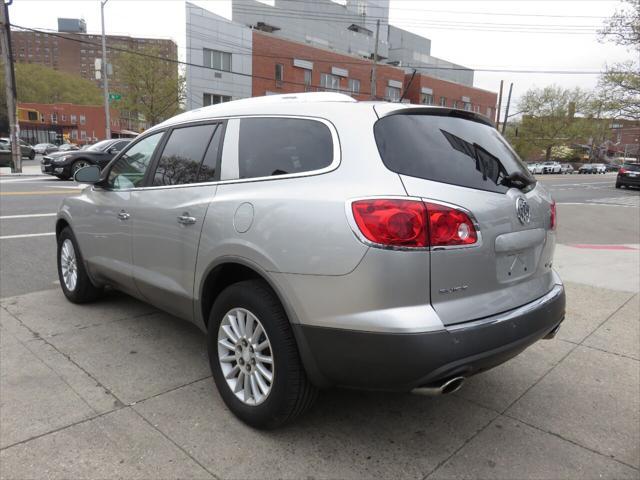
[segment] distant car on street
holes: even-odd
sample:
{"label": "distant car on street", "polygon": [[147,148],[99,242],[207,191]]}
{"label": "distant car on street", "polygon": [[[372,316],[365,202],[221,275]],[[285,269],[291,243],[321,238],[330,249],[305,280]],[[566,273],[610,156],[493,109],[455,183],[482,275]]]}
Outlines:
{"label": "distant car on street", "polygon": [[[36,153],[34,147],[22,140],[19,140],[21,153],[22,157],[27,157],[32,160],[35,158]],[[9,138],[5,137],[0,138],[0,143],[10,146],[10,140]]]}
{"label": "distant car on street", "polygon": [[625,188],[634,187],[640,187],[640,164],[625,163],[620,168],[617,175],[615,187],[618,188],[627,187]]}
{"label": "distant car on street", "polygon": [[594,164],[594,169],[596,170],[592,173],[601,174],[605,174],[607,170],[605,164]]}
{"label": "distant car on street", "polygon": [[49,143],[41,143],[34,146],[35,153],[43,155],[45,155],[58,151],[58,147],[56,145]]}
{"label": "distant car on street", "polygon": [[574,173],[574,169],[572,165],[567,163],[565,164],[561,164],[561,173],[564,174],[572,174]]}
{"label": "distant car on street", "polygon": [[532,163],[534,164],[528,164],[527,167],[530,173],[535,174],[541,174],[543,173],[543,169],[542,164],[536,163]]}
{"label": "distant car on street", "polygon": [[545,174],[558,174],[562,173],[562,168],[560,164],[560,163],[552,161],[547,161],[542,164],[542,173]]}
{"label": "distant car on street", "polygon": [[613,163],[609,163],[611,164],[606,164],[606,172],[618,172],[621,167],[620,165]]}
{"label": "distant car on street", "polygon": [[58,151],[62,152],[79,150],[79,148],[77,145],[68,143],[66,143],[59,146]]}
{"label": "distant car on street", "polygon": [[61,179],[68,179],[72,178],[76,171],[84,167],[91,165],[96,165],[102,169],[112,160],[114,156],[122,150],[130,141],[129,139],[111,139],[104,140],[90,146],[84,150],[60,151],[44,156],[41,162],[41,171],[46,174],[53,175]]}
{"label": "distant car on street", "polygon": [[9,145],[10,144],[0,142],[0,167],[10,167],[11,165],[11,151]]}
{"label": "distant car on street", "polygon": [[594,164],[584,164],[578,169],[578,173],[581,174],[591,174],[596,173],[596,171],[594,167]]}

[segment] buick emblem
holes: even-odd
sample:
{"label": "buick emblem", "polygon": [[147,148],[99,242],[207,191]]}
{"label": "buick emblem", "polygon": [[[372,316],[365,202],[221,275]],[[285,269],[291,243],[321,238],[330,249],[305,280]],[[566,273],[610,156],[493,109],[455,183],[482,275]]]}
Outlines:
{"label": "buick emblem", "polygon": [[518,220],[524,225],[528,224],[530,223],[531,215],[529,204],[527,203],[526,199],[522,197],[518,197],[516,201],[516,212]]}

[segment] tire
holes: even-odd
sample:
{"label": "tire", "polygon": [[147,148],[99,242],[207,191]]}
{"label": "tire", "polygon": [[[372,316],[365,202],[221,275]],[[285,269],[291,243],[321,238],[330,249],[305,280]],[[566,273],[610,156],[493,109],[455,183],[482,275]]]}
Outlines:
{"label": "tire", "polygon": [[[59,281],[63,292],[66,298],[73,303],[87,303],[97,299],[103,290],[93,285],[86,272],[83,260],[76,240],[70,228],[65,226],[58,237],[57,248],[57,264]],[[65,271],[68,272],[69,266],[68,260],[70,248],[72,248],[71,252],[74,256],[74,260],[71,266],[71,270],[75,272],[75,283],[70,281],[68,276],[65,281]],[[63,270],[65,265],[68,270]]]}
{"label": "tire", "polygon": [[[269,286],[262,280],[249,280],[236,283],[226,288],[217,298],[210,313],[208,327],[208,350],[211,370],[217,387],[227,407],[243,422],[257,429],[274,429],[292,421],[309,409],[317,397],[317,389],[310,382],[302,365],[294,336],[286,314],[280,302]],[[250,329],[250,314],[262,326],[266,335],[249,341],[247,346],[242,346],[243,339],[239,338],[235,341],[225,333],[231,328],[230,317],[242,322],[242,316],[246,319],[245,327]],[[258,357],[258,343],[265,345],[265,339],[269,346],[260,351],[264,357],[270,355],[272,360],[270,366],[271,382],[259,371],[270,364],[254,365],[249,377],[241,369],[251,368],[250,362],[255,362]],[[250,378],[258,395],[244,388],[244,378]],[[258,384],[258,377],[269,389],[265,394]],[[233,346],[235,350],[220,345],[221,340]],[[233,392],[231,382],[235,382],[238,393]],[[250,354],[257,357],[248,360]],[[227,358],[225,363],[220,357]]]}
{"label": "tire", "polygon": [[35,159],[35,155],[36,155],[34,150],[31,150],[28,156],[28,157],[30,160],[34,160]]}

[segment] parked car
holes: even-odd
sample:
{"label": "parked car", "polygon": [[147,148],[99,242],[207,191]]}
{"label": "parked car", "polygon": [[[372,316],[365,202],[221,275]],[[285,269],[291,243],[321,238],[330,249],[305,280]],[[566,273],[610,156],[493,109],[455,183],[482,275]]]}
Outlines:
{"label": "parked car", "polygon": [[0,141],[0,167],[12,167],[11,154],[11,150],[9,144],[4,143]]}
{"label": "parked car", "polygon": [[596,173],[596,169],[594,168],[594,164],[584,164],[579,168],[578,173],[581,174],[591,174]]}
{"label": "parked car", "polygon": [[65,143],[61,145],[60,145],[57,151],[64,152],[79,150],[79,148],[77,145],[69,143]]}
{"label": "parked car", "polygon": [[[19,140],[21,153],[22,157],[26,157],[32,160],[35,158],[36,152],[33,146],[22,140]],[[8,145],[10,151],[10,139],[6,137],[3,138],[0,138],[0,143]]]}
{"label": "parked car", "polygon": [[605,164],[606,173],[607,172],[618,172],[621,167],[620,165],[613,163],[608,163],[610,164]]}
{"label": "parked car", "polygon": [[615,187],[618,188],[624,187],[628,188],[633,186],[634,187],[640,187],[640,164],[636,163],[625,163],[620,168],[617,175]]}
{"label": "parked car", "polygon": [[561,173],[564,174],[572,174],[574,173],[574,169],[572,165],[568,163],[564,163],[566,164],[561,164]]}
{"label": "parked car", "polygon": [[527,167],[530,173],[535,174],[542,174],[543,172],[543,168],[542,164],[536,163],[532,164],[529,164]]}
{"label": "parked car", "polygon": [[58,151],[58,147],[56,145],[48,143],[42,143],[34,146],[35,153],[43,155],[47,155],[51,153],[56,152]]}
{"label": "parked car", "polygon": [[65,151],[60,151],[44,156],[41,162],[41,171],[46,174],[53,175],[61,179],[71,179],[76,171],[89,165],[96,165],[101,168],[104,168],[118,152],[122,150],[131,140],[126,139],[111,139],[104,140],[92,145],[85,150]]}
{"label": "parked car", "polygon": [[606,171],[606,166],[607,165],[599,163],[601,164],[593,164],[593,167],[595,171],[592,173],[601,174],[605,174],[607,170]]}
{"label": "parked car", "polygon": [[94,165],[76,171],[75,180],[94,185],[63,200],[56,222],[58,272],[63,293],[73,303],[95,300],[107,284],[196,324],[206,333],[211,371],[223,399],[232,412],[253,427],[274,428],[297,417],[312,404],[318,388],[338,386],[436,395],[456,391],[467,377],[508,360],[539,339],[554,336],[565,315],[564,286],[552,266],[556,232],[556,204],[485,116],[471,112],[398,103],[359,102],[346,95],[325,92],[250,98],[189,111],[149,129],[119,154],[102,172]]}
{"label": "parked car", "polygon": [[550,161],[542,163],[542,173],[547,174],[558,174],[562,172],[562,168],[560,164],[561,163]]}

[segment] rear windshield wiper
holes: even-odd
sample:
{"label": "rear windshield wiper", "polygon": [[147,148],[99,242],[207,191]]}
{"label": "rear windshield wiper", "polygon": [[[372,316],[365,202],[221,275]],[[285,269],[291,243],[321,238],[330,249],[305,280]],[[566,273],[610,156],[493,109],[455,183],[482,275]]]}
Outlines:
{"label": "rear windshield wiper", "polygon": [[523,189],[532,184],[536,181],[532,179],[517,171],[516,171],[502,178],[501,184],[510,188],[512,187],[520,189]]}

